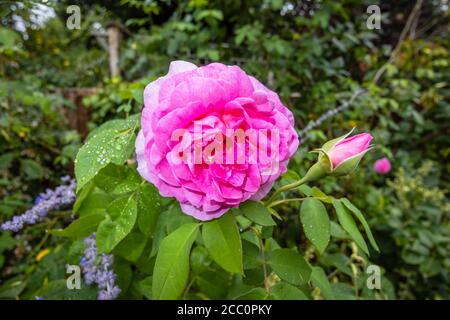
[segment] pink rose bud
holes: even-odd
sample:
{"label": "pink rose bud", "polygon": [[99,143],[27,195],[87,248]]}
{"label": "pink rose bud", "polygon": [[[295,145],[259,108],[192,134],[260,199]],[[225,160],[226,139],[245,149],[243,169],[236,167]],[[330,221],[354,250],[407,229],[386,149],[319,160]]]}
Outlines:
{"label": "pink rose bud", "polygon": [[341,176],[349,174],[354,171],[365,154],[367,152],[371,149],[370,143],[373,138],[370,134],[366,133],[359,134],[348,138],[348,136],[354,131],[352,130],[343,136],[334,139],[327,142],[319,149],[313,150],[319,153],[318,161],[307,172],[301,181],[306,182],[315,181],[327,175]]}
{"label": "pink rose bud", "polygon": [[379,174],[386,174],[390,172],[391,168],[391,164],[389,160],[385,157],[383,157],[375,162],[374,167],[375,172]]}
{"label": "pink rose bud", "polygon": [[340,164],[349,159],[367,151],[371,142],[373,138],[370,134],[366,133],[362,133],[357,135],[344,139],[335,144],[327,153],[330,160],[332,162],[333,168],[337,168]]}

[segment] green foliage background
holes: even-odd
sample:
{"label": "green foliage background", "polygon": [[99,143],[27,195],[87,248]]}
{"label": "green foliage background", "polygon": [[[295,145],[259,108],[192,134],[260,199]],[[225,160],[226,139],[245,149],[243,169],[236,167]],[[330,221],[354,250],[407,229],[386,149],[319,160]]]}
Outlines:
{"label": "green foliage background", "polygon": [[[233,0],[149,1],[121,0],[80,2],[82,21],[81,30],[68,30],[65,26],[67,6],[77,1],[49,1],[55,15],[44,22],[38,22],[35,1],[0,3],[0,222],[29,208],[39,193],[58,184],[60,175],[73,174],[73,162],[84,137],[69,128],[65,112],[78,106],[63,96],[62,89],[96,87],[98,93],[84,97],[82,102],[90,111],[88,129],[93,130],[108,120],[126,118],[141,111],[143,86],[166,72],[170,61],[183,58],[199,65],[215,61],[238,65],[276,91],[294,113],[299,133],[310,122],[349,100],[357,90],[364,90],[349,107],[302,136],[302,144],[290,164],[290,171],[278,183],[283,184],[303,175],[316,159],[309,151],[357,126],[358,130],[372,132],[377,148],[366,157],[356,174],[341,179],[327,178],[319,184],[323,193],[349,198],[366,216],[382,253],[371,252],[370,258],[356,246],[336,223],[331,223],[331,241],[322,255],[306,238],[299,217],[300,204],[284,204],[275,208],[284,221],[260,228],[266,251],[275,252],[279,246],[299,249],[314,267],[310,284],[270,278],[273,298],[406,299],[449,299],[450,237],[448,190],[449,186],[449,64],[448,9],[438,1],[424,1],[415,29],[399,45],[398,53],[387,65],[415,1],[379,1],[382,14],[382,30],[368,30],[366,8],[375,2],[358,0],[332,1]],[[113,246],[122,298],[152,298],[155,292],[151,277],[157,249],[165,235],[191,222],[170,199],[145,199],[140,181],[133,169],[111,165],[104,169],[103,176],[127,176],[128,185],[120,192],[109,189],[98,176],[91,183],[91,201],[80,204],[76,209],[52,213],[46,220],[17,234],[2,233],[0,237],[0,298],[33,299],[36,295],[71,299],[96,297],[87,286],[77,296],[64,293],[65,262],[77,264],[82,250],[81,234],[71,238],[48,234],[46,230],[64,228],[77,216],[105,213],[112,199],[119,204],[123,190],[134,190],[128,196],[136,206],[152,204],[152,217],[137,218],[139,227],[125,238],[109,238],[103,243]],[[255,260],[245,261],[246,277],[230,276],[236,269],[235,263],[219,265],[199,239],[189,256],[191,272],[185,298],[215,299],[222,298],[262,298],[264,294],[258,244],[250,231],[242,232],[242,251]],[[109,78],[108,56],[102,45],[106,39],[96,36],[111,21],[122,22],[124,30],[120,50],[121,77]],[[383,270],[382,291],[366,290],[365,271],[368,264],[379,264]],[[376,175],[372,169],[374,160],[386,155],[394,166],[387,176]],[[104,226],[104,236],[109,237],[108,228],[121,222],[114,219]],[[372,81],[380,67],[385,71],[379,82]],[[47,248],[49,253],[41,259],[35,256]],[[124,129],[135,128],[131,119]],[[332,290],[322,283],[329,279]],[[286,251],[274,254],[284,258]],[[247,222],[238,220],[241,228]]]}

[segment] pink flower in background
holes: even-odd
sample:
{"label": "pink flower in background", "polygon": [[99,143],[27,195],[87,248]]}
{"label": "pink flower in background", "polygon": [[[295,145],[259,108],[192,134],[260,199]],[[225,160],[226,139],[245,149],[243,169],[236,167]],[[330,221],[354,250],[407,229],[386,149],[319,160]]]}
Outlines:
{"label": "pink flower in background", "polygon": [[[170,66],[168,74],[148,84],[144,91],[144,107],[141,120],[142,128],[136,140],[136,147],[138,170],[142,177],[155,185],[162,196],[175,197],[179,202],[184,212],[200,220],[210,220],[221,216],[228,210],[249,199],[260,200],[268,193],[276,179],[285,172],[288,161],[297,150],[299,142],[294,126],[294,119],[292,114],[281,102],[278,95],[236,66],[228,66],[218,63],[213,63],[199,68],[192,63],[181,61],[173,61]],[[235,161],[237,153],[243,155],[238,161],[230,162],[221,161],[230,150],[226,148],[211,151],[209,147],[218,134],[224,136],[224,141],[235,140],[230,135],[230,130],[248,132],[253,130],[271,132],[257,138],[257,149],[267,149],[271,161],[263,161],[258,157],[251,157],[252,141],[245,135],[245,143],[237,145],[230,153]],[[200,150],[200,161],[195,161],[191,158],[180,160],[178,153],[193,149]]]}
{"label": "pink flower in background", "polygon": [[387,157],[383,157],[375,162],[374,165],[374,170],[379,174],[386,174],[390,172],[391,168],[391,164]]}
{"label": "pink flower in background", "polygon": [[370,143],[373,138],[370,134],[366,133],[363,133],[344,139],[335,144],[327,153],[329,157],[334,168],[338,167],[342,162],[366,152],[369,148]]}

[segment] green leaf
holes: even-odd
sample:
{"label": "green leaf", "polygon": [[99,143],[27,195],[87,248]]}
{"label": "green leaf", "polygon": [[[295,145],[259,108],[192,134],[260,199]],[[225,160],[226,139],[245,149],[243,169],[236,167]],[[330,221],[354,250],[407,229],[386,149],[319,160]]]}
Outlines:
{"label": "green leaf", "polygon": [[150,255],[152,257],[156,255],[159,249],[160,244],[163,239],[167,234],[166,230],[170,212],[169,210],[160,213],[158,218],[153,236],[152,247]]}
{"label": "green leaf", "polygon": [[272,289],[272,295],[275,300],[309,300],[307,296],[298,288],[290,284],[283,282],[278,282]]}
{"label": "green leaf", "polygon": [[307,237],[319,251],[322,254],[326,248],[329,242],[330,238],[330,221],[325,207],[322,202],[316,199],[310,198],[306,198],[303,202],[301,206],[300,213],[300,217],[303,227],[305,233]]}
{"label": "green leaf", "polygon": [[107,209],[108,214],[105,220],[99,225],[96,239],[98,251],[101,253],[110,253],[117,245],[121,241],[131,232],[135,224],[137,216],[137,202],[135,198],[135,194],[128,197],[122,197],[115,200],[111,204]]}
{"label": "green leaf", "polygon": [[344,204],[358,219],[363,226],[364,229],[366,233],[370,243],[377,252],[380,252],[379,248],[374,238],[369,226],[360,210],[350,202],[347,198],[340,199]]}
{"label": "green leaf", "polygon": [[139,289],[142,294],[148,299],[151,300],[152,298],[152,280],[153,280],[152,276],[150,276],[144,279],[139,282]]}
{"label": "green leaf", "polygon": [[142,254],[147,242],[147,238],[142,233],[138,232],[132,232],[121,241],[117,246],[114,251],[116,253],[125,259],[132,262],[137,262]]}
{"label": "green leaf", "polygon": [[148,237],[152,236],[155,230],[161,206],[160,198],[159,194],[157,190],[152,184],[147,183],[141,187],[138,194],[138,226],[142,233],[144,233]]}
{"label": "green leaf", "polygon": [[367,245],[352,217],[347,210],[339,200],[333,199],[332,203],[336,211],[338,218],[339,222],[343,228],[351,237],[356,243],[365,253],[369,255],[369,253]]}
{"label": "green leaf", "polygon": [[77,208],[76,213],[81,217],[97,213],[106,214],[106,209],[111,203],[115,199],[112,195],[97,191],[98,189],[94,190],[87,195],[82,202]]}
{"label": "green leaf", "polygon": [[134,99],[135,100],[141,105],[143,104],[143,90],[141,89],[133,89],[131,92]]}
{"label": "green leaf", "polygon": [[272,219],[270,211],[262,204],[258,202],[252,201],[247,201],[240,205],[239,209],[247,218],[256,223],[262,226],[272,226],[276,225],[275,221]]}
{"label": "green leaf", "polygon": [[349,239],[349,237],[348,233],[345,232],[339,224],[333,221],[330,221],[330,235],[338,239]]}
{"label": "green leaf", "polygon": [[247,292],[234,298],[236,300],[263,300],[267,297],[267,293],[265,289],[258,287],[250,289],[248,292]]}
{"label": "green leaf", "polygon": [[242,240],[243,254],[243,267],[245,270],[252,269],[260,269],[263,263],[263,262],[259,247],[253,243],[246,240]]}
{"label": "green leaf", "polygon": [[313,267],[312,270],[311,276],[311,280],[314,285],[320,289],[320,292],[322,296],[326,299],[330,300],[334,300],[335,296],[333,291],[328,280],[327,276],[324,271],[321,267]]}
{"label": "green leaf", "polygon": [[50,233],[57,236],[68,237],[76,240],[82,238],[86,237],[95,231],[100,222],[104,220],[105,215],[100,213],[95,213],[81,217],[73,222],[63,230],[51,230]]}
{"label": "green leaf", "polygon": [[311,190],[312,195],[313,197],[318,199],[326,203],[331,203],[333,198],[334,197],[329,196],[324,193],[319,189],[317,187],[313,187]]}
{"label": "green leaf", "polygon": [[231,213],[227,213],[218,219],[210,221],[204,224],[202,228],[202,234],[205,246],[208,250],[212,258],[224,269],[229,272],[243,274],[242,249],[241,239],[235,218]]}
{"label": "green leaf", "polygon": [[104,126],[100,127],[87,141],[80,149],[75,160],[75,174],[77,182],[77,191],[81,189],[86,183],[96,176],[99,171],[110,163],[123,164],[131,155],[134,150],[135,133],[134,132],[137,126],[136,122],[131,128],[122,129],[129,120],[122,120],[123,123],[118,123],[115,127]]}
{"label": "green leaf", "polygon": [[96,298],[96,288],[90,286],[82,285],[80,290],[67,290],[67,283],[65,279],[60,279],[48,282],[45,286],[38,291],[36,295],[43,296],[49,300],[92,300]]}
{"label": "green leaf", "polygon": [[208,253],[207,249],[203,246],[197,245],[192,251],[190,257],[190,262],[191,268],[193,273],[198,274],[196,275],[201,274],[207,271],[209,267],[212,262],[212,260]]}
{"label": "green leaf", "polygon": [[95,185],[99,188],[108,193],[123,193],[130,192],[135,190],[139,187],[142,182],[142,180],[136,170],[122,165],[118,165],[111,163],[104,168],[100,170],[93,180]]}
{"label": "green leaf", "polygon": [[282,279],[292,284],[297,285],[305,284],[310,279],[311,269],[303,257],[291,249],[284,248],[282,249],[277,249],[271,252],[269,256],[268,263],[272,268],[275,273]]}
{"label": "green leaf", "polygon": [[30,179],[39,179],[43,177],[44,175],[44,170],[41,165],[37,162],[33,160],[29,159],[24,159],[20,161],[21,165],[21,172]]}
{"label": "green leaf", "polygon": [[152,295],[154,299],[176,299],[180,297],[187,283],[189,275],[189,256],[192,245],[197,235],[199,223],[190,223],[183,225],[163,239],[160,245],[154,268],[152,288]]}
{"label": "green leaf", "polygon": [[82,189],[81,188],[77,194],[76,199],[76,200],[73,206],[73,212],[76,213],[77,213],[80,208],[84,202],[84,201],[91,193],[95,187],[95,186],[92,182],[88,182]]}
{"label": "green leaf", "polygon": [[186,214],[182,211],[180,206],[178,202],[176,202],[169,207],[167,220],[166,229],[167,234],[171,233],[182,225],[183,225],[187,223],[192,223],[197,221],[191,216]]}
{"label": "green leaf", "polygon": [[12,153],[6,153],[0,156],[0,170],[8,169],[11,165],[13,160],[14,160],[14,154]]}

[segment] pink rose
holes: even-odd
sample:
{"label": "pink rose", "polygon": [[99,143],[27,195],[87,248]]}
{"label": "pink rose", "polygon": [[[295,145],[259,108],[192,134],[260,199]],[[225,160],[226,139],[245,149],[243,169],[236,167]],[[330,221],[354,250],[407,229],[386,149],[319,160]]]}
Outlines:
{"label": "pink rose", "polygon": [[[294,119],[292,114],[281,102],[278,95],[247,74],[237,66],[228,66],[218,63],[214,63],[201,67],[185,61],[174,61],[170,65],[168,74],[148,84],[144,91],[144,107],[141,120],[142,128],[136,140],[136,149],[139,173],[144,178],[156,186],[162,196],[176,198],[180,203],[182,210],[200,220],[210,220],[221,216],[228,210],[249,199],[260,200],[269,192],[275,180],[286,171],[287,162],[297,150],[299,142],[294,126]],[[255,156],[255,145],[258,151],[265,149],[267,156]],[[237,132],[245,133],[243,140],[239,140]],[[228,148],[228,142],[235,144]]]}
{"label": "pink rose", "polygon": [[389,160],[385,157],[383,157],[375,162],[374,165],[374,170],[379,174],[386,174],[390,172],[391,168],[391,164]]}
{"label": "pink rose", "polygon": [[333,168],[337,168],[340,164],[349,159],[360,155],[366,152],[369,148],[370,143],[373,138],[370,134],[366,133],[363,133],[344,139],[335,144],[327,153],[333,166]]}

